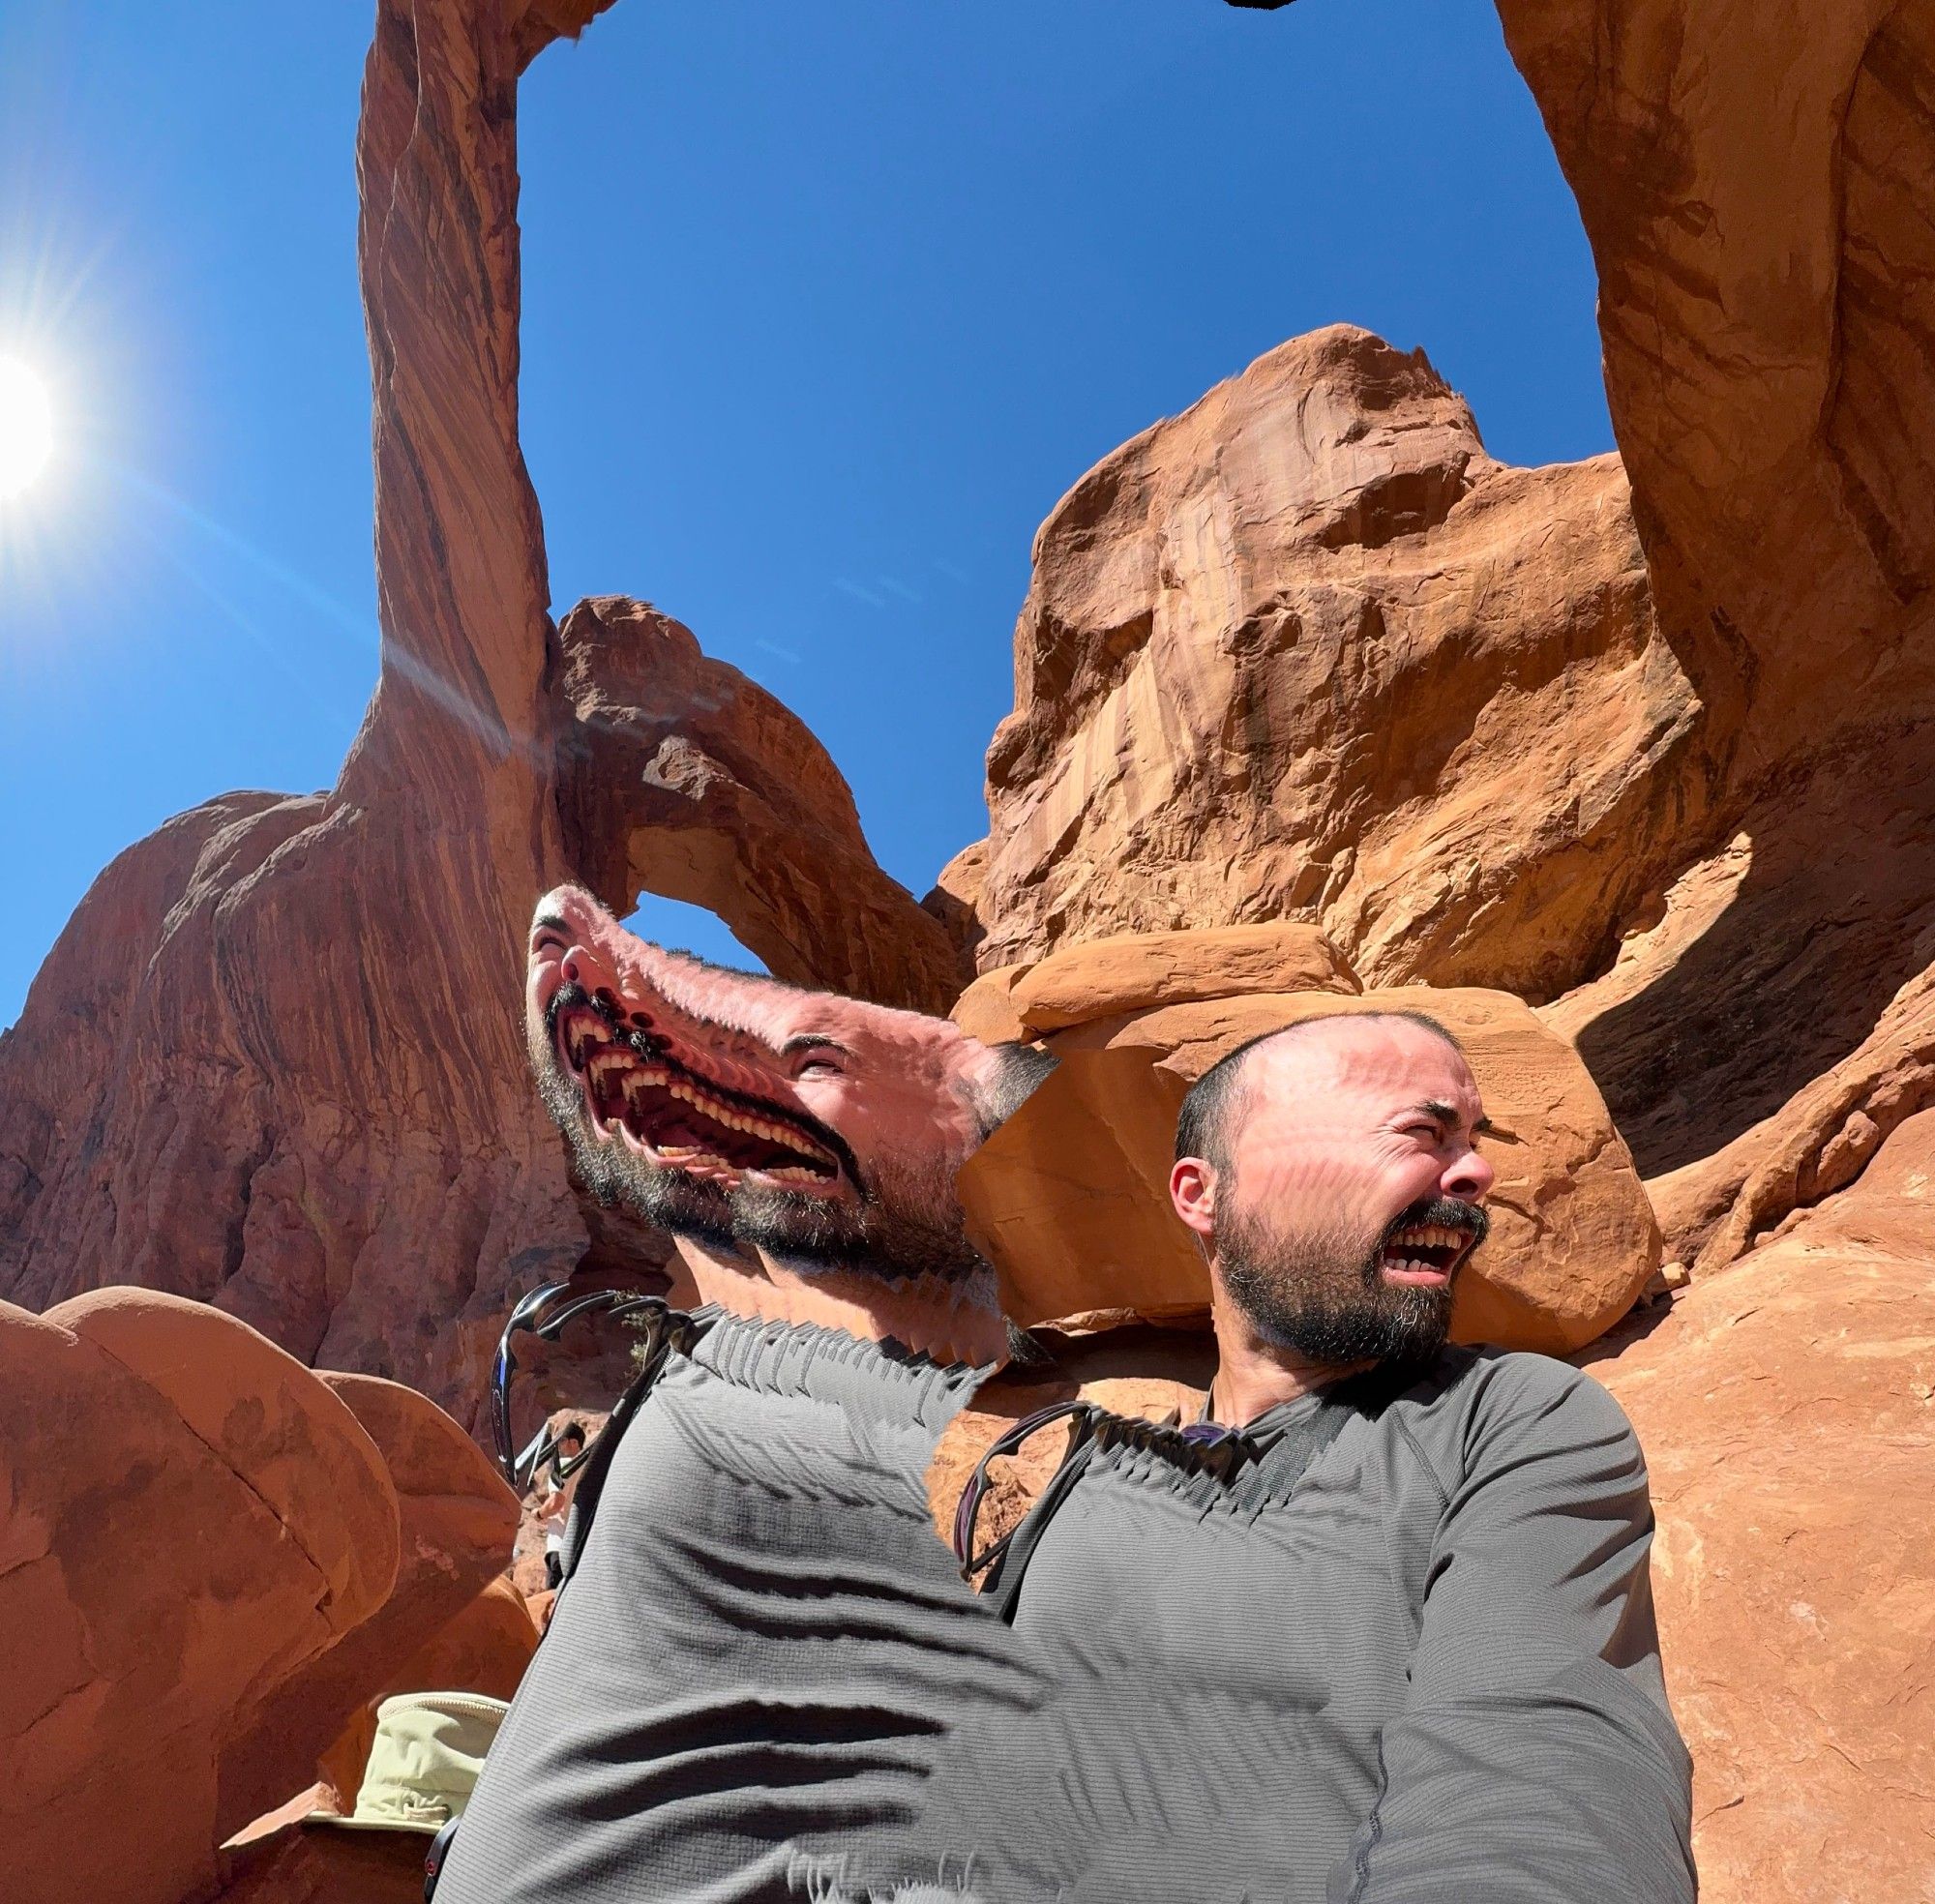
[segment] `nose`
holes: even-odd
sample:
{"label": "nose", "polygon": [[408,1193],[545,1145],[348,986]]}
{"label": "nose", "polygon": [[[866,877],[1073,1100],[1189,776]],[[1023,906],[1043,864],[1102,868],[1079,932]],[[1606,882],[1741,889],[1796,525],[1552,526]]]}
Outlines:
{"label": "nose", "polygon": [[566,983],[577,984],[612,1010],[619,1009],[618,988],[615,974],[598,953],[580,942],[572,945],[566,953],[561,966],[562,976]]}
{"label": "nose", "polygon": [[1495,1183],[1495,1173],[1489,1162],[1468,1144],[1441,1176],[1441,1190],[1445,1197],[1474,1204],[1482,1202]]}

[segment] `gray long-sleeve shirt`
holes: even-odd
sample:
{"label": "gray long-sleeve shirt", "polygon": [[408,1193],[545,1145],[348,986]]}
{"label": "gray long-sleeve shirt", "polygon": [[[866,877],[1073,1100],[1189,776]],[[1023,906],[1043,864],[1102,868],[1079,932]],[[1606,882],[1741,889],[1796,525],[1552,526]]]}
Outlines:
{"label": "gray long-sleeve shirt", "polygon": [[977,1852],[993,1896],[1202,1904],[1596,1904],[1604,1898],[1672,1904],[1692,1898],[1689,1763],[1666,1705],[1646,1563],[1652,1524],[1641,1451],[1618,1405],[1588,1376],[1538,1355],[1452,1349],[1428,1377],[1377,1408],[1353,1408],[1312,1459],[1319,1415],[1339,1406],[1321,1392],[1296,1398],[1251,1427],[1265,1453],[1223,1475],[1170,1436],[1100,1442],[1065,1497],[1044,1520],[1014,1591],[1014,1626],[1056,1687],[1041,1712],[994,1734],[976,1727],[935,1781],[930,1832],[960,1856]]}
{"label": "gray long-sleeve shirt", "polygon": [[438,1891],[438,1904],[757,1904],[820,1894],[841,1874],[859,1891],[934,1872],[917,1823],[927,1772],[954,1722],[973,1713],[997,1737],[1024,1717],[1040,1692],[1010,1631],[965,1589],[931,1527],[923,1475],[938,1440],[981,1372],[943,1366],[827,1328],[719,1317],[685,1354],[673,1354],[610,1459],[582,1552],[463,1816]]}

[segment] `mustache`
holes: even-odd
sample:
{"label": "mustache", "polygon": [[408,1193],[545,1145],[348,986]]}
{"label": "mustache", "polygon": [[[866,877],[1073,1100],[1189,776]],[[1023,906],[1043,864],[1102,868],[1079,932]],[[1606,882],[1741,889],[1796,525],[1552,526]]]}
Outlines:
{"label": "mustache", "polygon": [[1471,1235],[1473,1240],[1465,1253],[1467,1259],[1486,1240],[1491,1226],[1489,1217],[1483,1206],[1456,1200],[1439,1197],[1420,1200],[1397,1214],[1386,1226],[1380,1238],[1380,1251],[1401,1232],[1414,1227],[1432,1226],[1464,1231]]}
{"label": "mustache", "polygon": [[625,1026],[616,1005],[570,981],[553,994],[545,1010],[546,1053],[552,1071],[563,1074],[557,1056],[557,1023],[565,1012],[575,1009],[594,1010],[610,1028],[615,1041],[625,1043],[640,1058],[674,1066],[715,1095],[759,1115],[777,1113],[781,1118],[815,1139],[836,1157],[848,1181],[864,1196],[870,1194],[857,1160],[843,1136],[799,1105],[764,1101],[721,1086],[670,1056],[670,1041],[661,1035]]}

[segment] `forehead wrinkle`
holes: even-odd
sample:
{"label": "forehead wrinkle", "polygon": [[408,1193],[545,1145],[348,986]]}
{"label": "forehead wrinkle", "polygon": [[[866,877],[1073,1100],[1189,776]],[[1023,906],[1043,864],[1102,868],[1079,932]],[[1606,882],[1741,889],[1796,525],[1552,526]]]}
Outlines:
{"label": "forehead wrinkle", "polygon": [[837,994],[801,992],[798,996],[804,1004],[819,1007],[793,1012],[790,1022],[801,1027],[788,1034],[780,1047],[781,1053],[815,1041],[844,1048],[852,1056],[894,1060],[924,1079],[945,1078],[965,1070],[976,1044],[949,1021],[903,1009],[877,1005]]}
{"label": "forehead wrinkle", "polygon": [[[1419,1046],[1414,1056],[1408,1023],[1363,1014],[1339,1014],[1283,1029],[1292,1034],[1265,1043],[1245,1061],[1237,1082],[1236,1118],[1261,1108],[1306,1120],[1317,1113],[1326,1092],[1344,1092],[1390,1104],[1393,1116],[1406,1110],[1424,1111],[1457,1124],[1465,1118],[1450,1098],[1466,1099],[1482,1116],[1476,1082],[1458,1049],[1422,1027],[1415,1027],[1417,1037],[1429,1040],[1430,1058]],[[1437,1096],[1438,1077],[1419,1081],[1417,1070],[1437,1067],[1451,1095]],[[1421,1082],[1426,1097],[1416,1097]]]}

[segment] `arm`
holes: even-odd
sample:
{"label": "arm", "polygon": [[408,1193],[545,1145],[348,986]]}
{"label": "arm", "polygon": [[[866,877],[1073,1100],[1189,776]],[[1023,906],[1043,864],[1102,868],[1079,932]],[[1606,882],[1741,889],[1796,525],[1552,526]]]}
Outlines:
{"label": "arm", "polygon": [[1516,1356],[1498,1363],[1467,1427],[1460,1473],[1440,1475],[1448,1495],[1432,1561],[1406,1710],[1381,1737],[1382,1797],[1328,1884],[1328,1904],[1685,1904],[1696,1895],[1690,1850],[1690,1763],[1667,1709],[1647,1567],[1652,1522],[1642,1452],[1621,1410],[1597,1383],[1562,1364]]}

